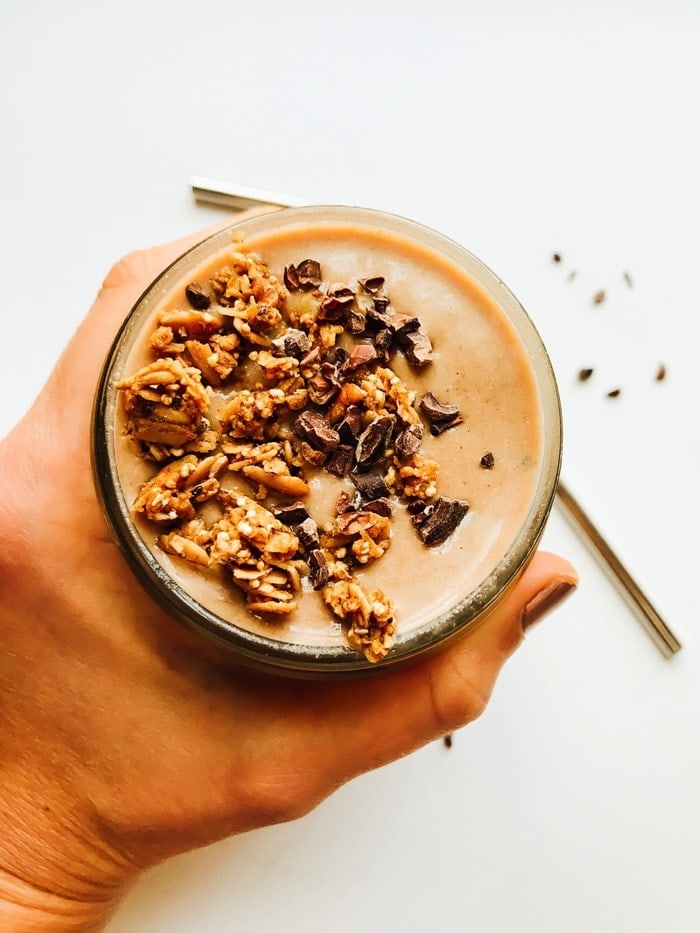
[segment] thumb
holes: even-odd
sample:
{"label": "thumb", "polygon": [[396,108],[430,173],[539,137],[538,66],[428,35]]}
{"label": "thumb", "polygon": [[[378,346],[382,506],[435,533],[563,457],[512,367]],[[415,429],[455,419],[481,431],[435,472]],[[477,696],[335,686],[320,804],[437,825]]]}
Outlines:
{"label": "thumb", "polygon": [[[445,649],[404,669],[386,673],[363,686],[366,691],[359,719],[356,701],[347,705],[358,727],[354,731],[358,745],[348,760],[354,759],[357,772],[385,764],[475,720],[485,709],[499,674],[505,662],[521,644],[525,630],[574,590],[578,582],[577,573],[567,560],[543,551],[536,553],[518,582],[485,620]],[[368,745],[368,736],[375,737]]]}

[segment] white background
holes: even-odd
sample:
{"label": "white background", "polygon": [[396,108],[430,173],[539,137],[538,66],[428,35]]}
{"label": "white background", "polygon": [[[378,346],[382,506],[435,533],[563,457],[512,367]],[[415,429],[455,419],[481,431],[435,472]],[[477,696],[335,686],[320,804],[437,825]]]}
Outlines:
{"label": "white background", "polygon": [[[112,264],[123,252],[183,235],[223,215],[193,203],[187,181],[195,173],[318,199],[371,206],[410,216],[456,238],[495,269],[529,309],[550,350],[561,387],[566,427],[565,477],[685,644],[671,662],[662,658],[557,511],[552,516],[544,544],[572,558],[581,572],[580,592],[531,634],[507,667],[484,718],[456,736],[451,751],[439,744],[347,786],[307,818],[178,858],[143,877],[110,927],[112,932],[266,931],[472,931],[476,933],[684,933],[700,929],[700,783],[697,573],[699,501],[700,4],[696,0],[553,2],[283,2],[0,0],[0,168],[1,241],[0,436],[27,408]],[[575,377],[585,365],[595,370],[586,384]],[[662,383],[653,378],[661,361],[669,373]],[[591,303],[599,288],[607,290],[604,304]]]}

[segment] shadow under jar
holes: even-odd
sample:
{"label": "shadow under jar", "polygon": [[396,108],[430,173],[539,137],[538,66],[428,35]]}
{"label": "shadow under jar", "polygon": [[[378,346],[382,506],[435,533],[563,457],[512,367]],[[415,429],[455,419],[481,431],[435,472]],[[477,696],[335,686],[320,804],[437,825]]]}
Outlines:
{"label": "shadow under jar", "polygon": [[555,494],[561,458],[561,414],[555,378],[543,343],[523,308],[495,274],[458,244],[415,222],[369,209],[326,206],[279,210],[232,225],[185,253],[155,280],[130,313],[111,347],[97,390],[93,423],[93,459],[96,488],[109,526],[140,583],[173,618],[217,641],[247,664],[297,676],[337,676],[387,668],[441,647],[485,618],[514,584],[538,546]]}

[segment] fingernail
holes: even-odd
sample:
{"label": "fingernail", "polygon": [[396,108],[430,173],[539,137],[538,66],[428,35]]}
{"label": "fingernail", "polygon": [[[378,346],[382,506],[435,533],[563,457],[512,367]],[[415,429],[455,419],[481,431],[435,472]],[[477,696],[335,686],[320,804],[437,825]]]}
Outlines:
{"label": "fingernail", "polygon": [[521,623],[524,631],[538,621],[571,593],[575,588],[575,584],[568,581],[563,581],[552,584],[536,594],[524,608]]}

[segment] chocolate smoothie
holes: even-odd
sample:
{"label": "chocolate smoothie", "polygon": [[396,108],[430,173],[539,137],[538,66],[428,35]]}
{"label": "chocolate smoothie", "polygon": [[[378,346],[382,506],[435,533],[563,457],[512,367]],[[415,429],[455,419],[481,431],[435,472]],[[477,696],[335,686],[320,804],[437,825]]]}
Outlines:
{"label": "chocolate smoothie", "polygon": [[[293,222],[271,232],[255,231],[223,247],[188,271],[159,297],[121,363],[115,408],[114,452],[117,479],[136,530],[167,574],[203,607],[229,625],[287,644],[347,649],[348,643],[372,663],[391,655],[392,646],[479,589],[508,554],[540,495],[545,429],[541,396],[529,352],[510,318],[478,279],[440,251],[400,233],[357,222]],[[246,551],[254,535],[232,542],[231,529],[242,522],[264,528],[264,547],[279,548],[272,557]],[[378,606],[375,619],[354,610],[356,599]],[[267,598],[251,581],[264,564]]]}

